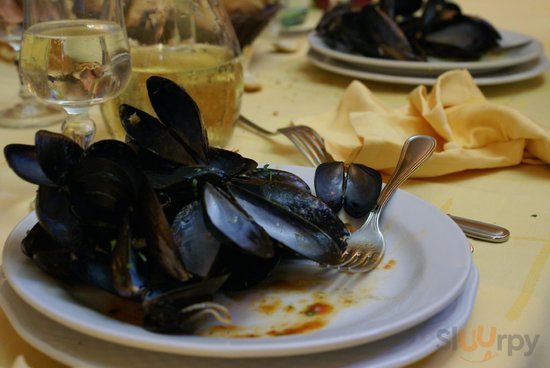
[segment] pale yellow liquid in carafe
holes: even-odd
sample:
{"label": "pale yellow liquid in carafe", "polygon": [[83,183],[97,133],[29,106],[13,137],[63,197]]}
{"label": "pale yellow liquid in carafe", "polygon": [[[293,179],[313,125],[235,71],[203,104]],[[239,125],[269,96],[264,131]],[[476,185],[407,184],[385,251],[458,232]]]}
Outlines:
{"label": "pale yellow liquid in carafe", "polygon": [[107,102],[101,106],[103,117],[109,131],[116,138],[123,140],[125,135],[118,114],[119,106],[123,103],[136,107],[152,115],[156,115],[149,101],[146,86],[146,80],[153,75],[165,77],[183,86],[197,104],[200,110],[208,135],[209,143],[215,146],[224,146],[232,135],[235,123],[239,115],[243,86],[243,73],[240,58],[233,57],[228,50],[218,46],[197,44],[176,50],[161,48],[160,46],[136,47],[131,47],[132,67],[132,72],[129,84],[119,97]]}

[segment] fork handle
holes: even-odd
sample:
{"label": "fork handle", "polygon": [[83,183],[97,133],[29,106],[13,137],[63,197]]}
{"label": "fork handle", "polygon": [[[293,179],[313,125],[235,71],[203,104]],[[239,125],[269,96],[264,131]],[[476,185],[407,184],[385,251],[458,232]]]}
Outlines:
{"label": "fork handle", "polygon": [[433,137],[425,135],[415,135],[408,138],[404,143],[398,162],[394,171],[382,191],[378,199],[376,207],[377,207],[381,210],[398,187],[427,159],[431,156],[435,149],[436,145],[436,141]]}

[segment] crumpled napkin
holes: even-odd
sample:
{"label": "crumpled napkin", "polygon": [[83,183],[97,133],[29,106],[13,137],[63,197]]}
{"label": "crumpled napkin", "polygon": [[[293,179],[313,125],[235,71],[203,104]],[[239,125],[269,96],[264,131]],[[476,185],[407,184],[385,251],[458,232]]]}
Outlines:
{"label": "crumpled napkin", "polygon": [[489,102],[477,86],[467,70],[454,70],[442,74],[429,93],[425,86],[418,86],[408,95],[408,104],[396,109],[388,106],[376,98],[365,85],[354,80],[345,91],[336,110],[322,115],[300,119],[295,123],[309,125],[315,129],[324,137],[328,149],[337,160],[360,162],[383,172],[391,173],[398,159],[403,144],[408,137],[417,134],[432,135],[438,142],[435,154],[414,173],[415,177],[432,177],[472,169],[483,169],[509,166],[521,163],[550,163],[550,133],[513,108]]}

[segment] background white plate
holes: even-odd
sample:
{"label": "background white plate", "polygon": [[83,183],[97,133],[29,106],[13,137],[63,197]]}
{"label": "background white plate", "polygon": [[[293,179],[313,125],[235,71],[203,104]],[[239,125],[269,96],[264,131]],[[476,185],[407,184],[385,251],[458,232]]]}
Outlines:
{"label": "background white plate", "polygon": [[[456,61],[431,58],[427,61],[405,61],[376,58],[342,52],[330,48],[316,33],[312,32],[308,36],[309,44],[317,53],[349,64],[358,69],[375,72],[413,76],[436,76],[442,72],[454,69],[468,69],[472,75],[479,75],[522,64],[537,58],[543,53],[543,45],[538,41],[533,39],[522,46],[502,49],[498,51],[489,52],[477,61]],[[529,37],[516,32],[500,30],[503,39],[503,43],[516,42],[517,39],[529,39]]]}
{"label": "background white plate", "polygon": [[[345,348],[381,339],[405,330],[430,318],[451,303],[463,289],[471,266],[471,257],[467,240],[455,223],[436,208],[416,197],[403,191],[397,191],[382,216],[382,228],[387,240],[387,252],[381,266],[369,274],[344,274],[314,266],[298,266],[294,263],[284,264],[278,268],[279,274],[289,276],[288,283],[306,285],[299,294],[284,291],[280,296],[282,305],[296,305],[299,312],[301,301],[323,293],[335,303],[350,300],[349,307],[340,311],[324,328],[310,333],[266,338],[236,338],[162,335],[149,332],[140,327],[113,319],[80,303],[57,281],[41,272],[20,250],[20,241],[36,220],[31,214],[15,228],[6,241],[3,257],[4,272],[10,285],[21,298],[41,313],[70,328],[101,339],[138,348],[180,354],[214,357],[258,357],[296,355]],[[273,296],[274,290],[259,288],[257,295],[249,291],[248,298],[226,299],[236,325],[253,328],[280,328],[290,319],[290,315],[274,316],[275,320],[250,308],[250,301]],[[308,182],[312,182],[314,169],[301,167],[282,167],[301,176]]]}
{"label": "background white plate", "polygon": [[[319,54],[312,50],[310,50],[307,55],[309,61],[316,66],[320,68],[337,74],[359,79],[396,84],[413,85],[432,85],[436,83],[437,77],[406,76],[387,73],[381,73],[357,67],[353,65]],[[478,86],[498,85],[522,81],[538,76],[545,72],[549,68],[549,63],[547,57],[543,55],[541,57],[520,65],[500,70],[494,73],[474,76],[474,80]]]}
{"label": "background white plate", "polygon": [[109,343],[80,333],[62,326],[37,312],[18,297],[6,283],[0,287],[0,304],[12,325],[24,340],[50,357],[70,366],[81,366],[150,368],[162,364],[163,368],[182,367],[205,368],[215,367],[222,368],[280,368],[313,366],[319,368],[369,367],[376,368],[401,366],[415,362],[441,347],[445,342],[438,338],[443,330],[450,333],[444,336],[449,340],[464,326],[470,315],[474,305],[478,282],[478,273],[476,268],[472,267],[464,290],[459,297],[442,311],[423,323],[405,331],[382,340],[365,345],[331,352],[283,358],[231,359],[214,359],[191,357],[146,351]]}

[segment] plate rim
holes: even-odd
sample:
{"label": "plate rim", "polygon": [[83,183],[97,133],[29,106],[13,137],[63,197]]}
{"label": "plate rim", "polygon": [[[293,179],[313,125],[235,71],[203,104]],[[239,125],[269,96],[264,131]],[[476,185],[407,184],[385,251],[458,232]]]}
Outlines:
{"label": "plate rim", "polygon": [[[348,64],[342,61],[333,59],[324,55],[319,54],[311,49],[307,54],[307,59],[314,65],[320,69],[344,76],[377,82],[410,85],[434,85],[439,76],[408,76],[388,74],[372,71],[358,69],[351,65],[347,67],[336,65],[333,63]],[[549,59],[542,53],[539,58],[528,62],[534,64],[527,70],[512,72],[516,69],[527,65],[527,63],[504,69],[507,73],[503,75],[487,74],[472,77],[478,86],[490,86],[513,83],[527,80],[539,76],[545,72],[550,66]]]}
{"label": "plate rim", "polygon": [[[230,357],[234,358],[286,356],[340,349],[379,340],[407,329],[426,320],[437,313],[454,300],[463,289],[472,265],[472,260],[467,240],[462,232],[453,221],[431,204],[399,188],[397,195],[424,207],[438,216],[449,226],[449,230],[457,236],[456,241],[460,243],[460,250],[467,264],[462,269],[461,275],[449,289],[428,308],[420,309],[399,321],[387,325],[380,331],[369,334],[347,335],[342,338],[331,336],[329,338],[323,337],[320,342],[305,340],[296,345],[296,337],[311,336],[311,334],[270,338],[267,350],[264,344],[257,342],[264,339],[248,341],[250,344],[242,344],[243,339],[217,338],[194,336],[185,336],[182,344],[182,335],[175,339],[171,336],[154,334],[136,326],[127,325],[97,313],[98,318],[107,318],[109,323],[124,325],[123,329],[114,329],[106,332],[94,325],[91,329],[85,322],[75,321],[62,316],[50,306],[40,303],[21,289],[15,277],[17,257],[26,262],[24,256],[18,248],[20,238],[29,227],[28,223],[34,224],[36,216],[32,213],[20,222],[9,235],[4,248],[3,260],[12,260],[4,265],[5,276],[16,293],[31,306],[43,314],[59,323],[88,335],[104,340],[121,343],[125,345],[150,350],[188,355],[205,356]],[[289,170],[305,170],[311,174],[313,168],[287,165],[273,165],[273,167]],[[72,302],[72,308],[76,308],[76,312],[90,313],[90,308]],[[53,279],[44,273],[41,278],[53,284],[54,289],[62,290]],[[219,340],[219,344],[204,344],[204,339]],[[149,338],[144,340],[141,335],[155,337],[153,342]],[[130,333],[133,331],[140,331],[137,337]],[[41,271],[33,268],[31,272]]]}
{"label": "plate rim", "polygon": [[[474,310],[479,282],[479,272],[474,264],[470,272],[465,289],[453,302],[437,315],[419,325],[394,336],[366,345],[366,349],[372,349],[373,353],[366,352],[362,345],[346,351],[346,356],[363,353],[377,368],[411,364],[423,358],[441,348],[441,342],[433,332],[443,327],[449,329],[452,325],[451,333],[448,337],[450,341],[466,323]],[[88,353],[94,361],[80,357],[80,349],[67,349],[71,353],[60,350],[58,342],[50,344],[36,335],[35,326],[24,320],[27,315],[21,316],[21,312],[13,306],[13,298],[18,298],[17,302],[25,303],[13,290],[8,283],[0,284],[0,306],[10,323],[23,340],[52,359],[71,366],[80,366],[108,364],[108,362],[99,362],[97,357],[102,354]],[[86,335],[57,323],[48,318],[48,323],[52,324],[51,328],[62,328],[64,337],[68,332],[73,338],[66,341],[84,341],[81,345],[88,346],[99,343],[95,350],[101,349],[101,344],[113,344],[108,342]],[[408,338],[404,349],[410,349],[408,353],[395,349],[395,339],[403,339],[402,336],[412,334],[416,337],[421,333],[432,338],[426,343],[426,339],[414,338],[411,343]],[[142,349],[138,354],[145,354],[144,361],[150,361],[152,357],[162,353]],[[324,353],[312,355],[306,355],[300,359],[307,358],[309,363],[316,360],[323,361]],[[115,343],[117,350],[121,348],[128,349],[128,353],[136,353],[135,348],[123,346]],[[376,345],[393,346],[386,351],[376,349]],[[42,315],[30,306],[25,306],[38,317]],[[358,357],[353,361],[358,364],[365,364],[365,360]],[[181,365],[181,359],[194,358],[177,356],[177,365]],[[441,319],[434,323],[444,313],[449,313]],[[202,366],[209,366],[209,362],[203,362]],[[255,364],[246,362],[247,366]],[[331,351],[327,354],[339,353]],[[419,345],[413,349],[414,344]],[[454,308],[450,313],[449,308]]]}
{"label": "plate rim", "polygon": [[511,58],[504,58],[495,60],[479,61],[406,61],[369,57],[356,54],[351,54],[332,49],[325,44],[321,37],[315,31],[308,33],[308,42],[311,48],[321,54],[338,60],[367,68],[370,67],[382,68],[388,71],[424,71],[432,73],[437,72],[442,72],[454,69],[467,69],[473,72],[479,72],[491,70],[501,69],[522,64],[530,61],[542,55],[544,48],[541,42],[534,38],[519,32],[502,29],[499,29],[499,32],[524,36],[530,38],[531,42],[519,47],[510,49],[518,49],[532,47],[532,51],[526,54]]}

